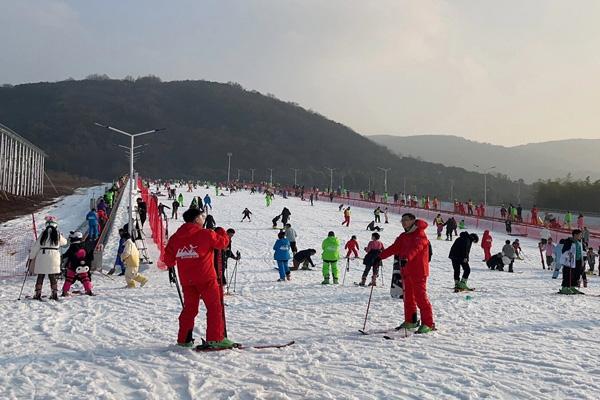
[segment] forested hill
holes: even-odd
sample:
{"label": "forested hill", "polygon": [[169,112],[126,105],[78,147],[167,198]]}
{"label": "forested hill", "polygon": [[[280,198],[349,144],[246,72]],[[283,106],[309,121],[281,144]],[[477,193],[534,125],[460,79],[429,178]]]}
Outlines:
{"label": "forested hill", "polygon": [[[483,198],[483,176],[476,173],[395,155],[345,126],[299,106],[244,89],[240,85],[200,81],[161,82],[158,78],[148,77],[135,80],[92,79],[0,87],[0,122],[15,130],[49,153],[48,168],[95,178],[110,179],[127,171],[128,167],[126,157],[117,144],[128,144],[128,137],[94,126],[94,122],[106,123],[131,133],[164,127],[167,131],[139,138],[138,143],[149,143],[136,166],[140,173],[154,177],[168,177],[226,179],[227,165],[227,152],[232,152],[231,173],[233,178],[237,177],[237,168],[242,169],[240,178],[248,180],[251,168],[255,168],[255,180],[267,180],[268,168],[273,168],[273,181],[283,183],[293,183],[293,168],[299,168],[299,184],[329,186],[329,172],[325,167],[334,168],[334,187],[340,186],[344,175],[344,186],[349,189],[366,190],[371,180],[371,189],[383,190],[383,173],[378,167],[391,168],[388,179],[389,193],[403,191],[405,178],[407,191],[449,199],[452,185],[455,197],[477,201]],[[488,176],[488,202],[516,201],[517,185],[506,178]],[[532,187],[520,185],[522,204],[529,204],[532,200]]]}

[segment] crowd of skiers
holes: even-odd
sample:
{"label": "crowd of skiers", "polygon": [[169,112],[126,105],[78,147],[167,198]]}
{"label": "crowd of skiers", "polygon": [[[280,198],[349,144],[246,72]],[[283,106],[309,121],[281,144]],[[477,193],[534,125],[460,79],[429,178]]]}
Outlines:
{"label": "crowd of skiers", "polygon": [[[195,344],[192,333],[200,299],[204,302],[207,312],[206,347],[229,348],[236,344],[227,337],[223,308],[223,285],[227,283],[227,259],[239,260],[242,254],[232,251],[231,244],[236,231],[219,227],[211,214],[212,202],[208,193],[203,197],[192,197],[186,210],[182,215],[184,222],[170,238],[158,266],[170,269],[170,278],[180,284],[183,294],[177,343],[181,346],[190,347]],[[404,320],[399,328],[416,329],[418,333],[427,333],[435,329],[432,307],[426,290],[432,249],[426,234],[427,223],[408,212],[402,215],[401,222],[404,231],[388,248],[381,242],[379,233],[383,228],[376,225],[384,216],[384,225],[389,223],[387,207],[378,206],[373,212],[373,219],[367,226],[372,238],[364,249],[363,270],[359,286],[376,286],[383,260],[392,256],[401,276],[404,307]],[[550,237],[540,242],[540,254],[545,253],[545,266],[554,266],[555,276],[562,266],[563,278],[560,293],[567,294],[581,293],[577,288],[581,279],[586,284],[585,263],[593,272],[596,254],[587,245],[584,232],[576,228],[570,238],[562,239],[556,246]],[[280,282],[291,281],[291,271],[316,268],[312,258],[318,250],[310,248],[298,250],[298,234],[290,222],[291,212],[286,206],[273,220],[273,228],[280,229],[273,244],[273,257],[276,262]],[[454,275],[455,291],[473,290],[467,285],[470,274],[470,253],[473,243],[479,243],[478,235],[465,231],[464,219],[458,223],[453,216],[446,220],[438,213],[432,222],[437,231],[437,239],[441,240],[445,228],[446,241],[451,241],[456,236],[449,253]],[[41,299],[41,291],[45,273],[49,275],[53,299],[58,299],[56,278],[60,271],[61,256],[58,249],[69,242],[59,233],[56,218],[48,218],[45,229],[31,251],[30,260],[35,259],[35,272],[38,276],[35,298]],[[70,246],[62,257],[67,264],[62,295],[67,296],[74,281],[80,280],[87,294],[92,295],[91,266],[94,250],[87,248],[82,232],[72,232],[69,238]],[[341,243],[334,231],[330,231],[321,243],[322,285],[339,284],[341,259],[360,258],[360,247],[355,234],[344,244],[345,256],[341,255]],[[114,273],[118,265],[126,279],[127,287],[144,286],[148,280],[139,273],[140,254],[127,226],[119,230],[120,240],[115,266],[108,274]],[[484,260],[490,269],[502,271],[508,265],[508,272],[514,272],[514,261],[524,255],[518,239],[505,241],[500,253],[492,253],[493,238],[487,229],[481,238]],[[97,238],[106,222],[103,217],[112,206],[112,199],[104,196],[88,214],[88,238],[92,241]],[[178,219],[178,209],[185,207],[183,193],[177,194],[177,185],[168,184],[165,188],[172,203],[171,218]],[[266,207],[270,207],[274,199],[274,191],[252,186],[251,193],[264,193]],[[147,206],[140,197],[136,202],[136,208],[142,228],[147,217]],[[339,205],[344,217],[342,226],[350,227],[351,208]],[[508,208],[506,220],[519,221],[521,214],[518,208]],[[466,204],[466,214],[482,213],[482,205],[473,206],[469,200]],[[242,212],[241,222],[251,222],[252,212],[246,207]],[[166,205],[158,205],[158,212],[166,219]],[[304,189],[297,188],[295,194],[304,197]],[[313,190],[310,194],[311,205],[318,192]],[[395,193],[394,202],[406,201]],[[436,210],[439,204],[435,198],[430,203]],[[429,198],[423,197],[425,209],[429,207]],[[408,196],[411,204],[419,200],[414,196]],[[188,193],[197,185],[188,184]],[[288,191],[280,191],[281,196],[286,198]],[[141,231],[136,221],[135,233]],[[218,184],[214,193],[219,196]]]}

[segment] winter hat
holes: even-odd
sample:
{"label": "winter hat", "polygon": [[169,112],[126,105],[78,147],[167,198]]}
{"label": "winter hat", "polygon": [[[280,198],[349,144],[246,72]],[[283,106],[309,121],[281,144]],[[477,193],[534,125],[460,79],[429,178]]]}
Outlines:
{"label": "winter hat", "polygon": [[332,231],[331,230],[328,234],[329,237],[331,237],[335,236],[335,233]]}
{"label": "winter hat", "polygon": [[474,233],[470,233],[472,234],[469,234],[469,239],[470,237],[471,242],[478,243],[479,239],[478,235]]}
{"label": "winter hat", "polygon": [[46,216],[45,219],[46,223],[45,221],[46,227],[47,227],[51,226],[55,228],[58,226],[57,222],[57,218],[53,216]]}

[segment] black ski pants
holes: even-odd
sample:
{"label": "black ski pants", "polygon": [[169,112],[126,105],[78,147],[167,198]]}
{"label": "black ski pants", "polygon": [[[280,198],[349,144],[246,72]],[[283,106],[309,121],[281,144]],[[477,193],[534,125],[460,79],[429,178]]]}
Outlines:
{"label": "black ski pants", "polygon": [[563,265],[563,277],[561,287],[573,287],[578,285],[578,282],[581,276],[582,263],[581,260],[577,260],[575,268],[570,268]]}
{"label": "black ski pants", "polygon": [[470,267],[468,262],[460,261],[462,260],[452,259],[452,264],[454,271],[454,280],[457,281],[461,279],[460,277],[461,267],[463,268],[463,272],[462,279],[467,280],[470,274]]}

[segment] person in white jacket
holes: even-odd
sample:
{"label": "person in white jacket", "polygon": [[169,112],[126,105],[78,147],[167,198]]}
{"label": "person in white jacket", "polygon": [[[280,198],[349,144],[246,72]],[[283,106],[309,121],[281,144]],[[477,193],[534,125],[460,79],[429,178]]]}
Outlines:
{"label": "person in white jacket", "polygon": [[61,258],[60,247],[67,245],[67,240],[58,230],[58,226],[55,217],[49,216],[46,219],[46,227],[34,244],[30,250],[29,259],[33,266],[33,274],[37,274],[35,289],[34,299],[41,300],[42,298],[41,294],[45,275],[49,277],[51,289],[51,294],[50,298],[53,300],[58,300],[57,277],[60,273]]}
{"label": "person in white jacket", "polygon": [[139,273],[140,256],[136,245],[131,238],[130,234],[126,231],[122,231],[121,237],[125,240],[123,250],[121,254],[121,259],[126,268],[125,277],[128,288],[136,288],[136,280],[142,287],[147,283],[148,279]]}

